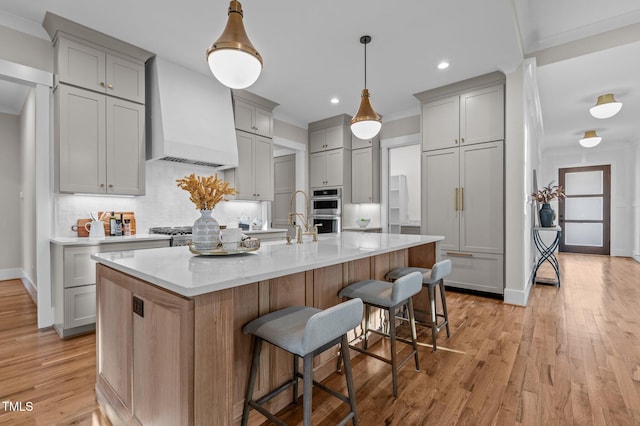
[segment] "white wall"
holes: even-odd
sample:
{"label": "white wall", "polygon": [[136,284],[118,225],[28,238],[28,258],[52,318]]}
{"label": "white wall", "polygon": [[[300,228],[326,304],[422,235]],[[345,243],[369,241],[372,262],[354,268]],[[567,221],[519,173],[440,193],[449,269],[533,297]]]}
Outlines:
{"label": "white wall", "polygon": [[389,151],[389,176],[398,175],[405,175],[407,182],[407,216],[408,221],[420,223],[421,213],[421,173],[420,169],[421,159],[421,144],[407,146],[390,148]]}
{"label": "white wall", "polygon": [[0,157],[0,198],[1,202],[0,207],[0,244],[0,280],[4,279],[21,278],[22,274],[20,227],[20,181],[21,177],[20,166],[20,141],[19,132],[20,118],[16,115],[0,113],[0,126],[1,144],[0,149],[2,153]]}
{"label": "white wall", "polygon": [[635,147],[628,143],[603,140],[600,145],[589,149],[580,147],[577,142],[573,148],[547,150],[543,151],[541,173],[539,184],[545,185],[552,180],[558,181],[558,170],[562,168],[611,164],[611,256],[631,256],[634,244],[633,239],[634,222],[633,213],[633,205],[635,185],[632,177],[637,167],[634,163]]}
{"label": "white wall", "polygon": [[[75,236],[75,232],[70,228],[80,218],[89,218],[89,211],[135,211],[137,233],[148,233],[149,227],[164,226],[190,226],[200,215],[193,204],[189,200],[189,193],[177,187],[176,180],[193,173],[207,176],[216,173],[214,169],[185,164],[157,161],[146,163],[146,195],[136,197],[120,197],[112,196],[106,197],[66,194],[54,194],[54,235],[58,237]],[[236,226],[239,216],[259,217],[264,219],[263,203],[246,201],[219,202],[212,215],[221,225]],[[219,177],[223,177],[223,172],[218,172]]]}
{"label": "white wall", "polygon": [[634,224],[633,241],[634,239],[633,252],[633,258],[640,263],[640,142],[636,140],[635,149],[635,161],[634,179],[635,187],[634,191],[635,193],[633,205],[633,213],[632,213]]}
{"label": "white wall", "polygon": [[531,286],[530,279],[534,254],[532,248],[531,228],[533,224],[533,211],[530,200],[532,189],[532,174],[538,163],[538,152],[539,140],[542,135],[542,125],[535,71],[535,59],[526,59],[514,73],[507,74],[505,102],[506,109],[505,168],[505,285],[504,301],[508,303],[526,305]]}
{"label": "white wall", "polygon": [[35,91],[31,89],[20,116],[20,138],[21,190],[23,194],[20,205],[21,225],[21,246],[22,270],[27,281],[37,288],[36,235],[36,189],[35,184],[36,116],[36,106]]}

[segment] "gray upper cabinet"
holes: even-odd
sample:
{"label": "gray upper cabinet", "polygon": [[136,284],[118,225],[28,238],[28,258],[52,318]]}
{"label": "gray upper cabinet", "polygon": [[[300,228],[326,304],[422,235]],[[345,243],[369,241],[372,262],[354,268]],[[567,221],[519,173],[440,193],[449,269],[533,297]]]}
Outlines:
{"label": "gray upper cabinet", "polygon": [[76,87],[60,84],[55,92],[56,112],[56,147],[58,188],[60,192],[123,195],[137,195],[144,194],[144,162],[145,158],[144,131],[144,106],[133,102],[111,97]]}
{"label": "gray upper cabinet", "polygon": [[233,198],[239,200],[264,201],[273,201],[274,197],[274,191],[273,144],[271,139],[241,131],[236,131],[239,162],[238,167],[224,171],[224,178],[239,192]]}
{"label": "gray upper cabinet", "polygon": [[500,140],[504,140],[504,85],[500,84],[460,94],[422,103],[422,126],[423,140],[422,150],[426,151]]}
{"label": "gray upper cabinet", "polygon": [[352,135],[352,177],[351,181],[352,187],[351,203],[380,203],[380,146],[379,135],[370,140],[362,140]]}
{"label": "gray upper cabinet", "polygon": [[235,121],[236,129],[271,138],[273,137],[273,119],[272,112],[270,111],[245,101],[239,99],[235,99],[234,106]]}
{"label": "gray upper cabinet", "polygon": [[269,138],[273,138],[274,127],[273,110],[278,104],[267,99],[263,98],[245,90],[232,90],[233,97],[234,109],[235,129]]}
{"label": "gray upper cabinet", "polygon": [[144,62],[130,58],[89,42],[80,42],[70,37],[58,37],[55,43],[56,71],[58,82],[64,83],[143,104],[145,103],[145,71]]}

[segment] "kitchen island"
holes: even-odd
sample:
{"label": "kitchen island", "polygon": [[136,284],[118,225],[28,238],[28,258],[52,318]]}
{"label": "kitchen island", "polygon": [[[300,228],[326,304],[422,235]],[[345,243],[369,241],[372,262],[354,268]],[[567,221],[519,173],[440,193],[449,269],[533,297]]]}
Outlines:
{"label": "kitchen island", "polygon": [[[289,306],[304,305],[325,309],[340,302],[338,291],[350,283],[364,279],[382,279],[389,270],[403,266],[431,267],[439,255],[439,236],[354,233],[320,236],[319,242],[306,242],[302,244],[266,243],[258,251],[235,256],[193,256],[185,246],[135,251],[125,256],[114,253],[101,253],[91,256],[97,263],[97,374],[96,397],[103,410],[114,424],[184,425],[193,424],[239,425],[251,355],[251,337],[242,333],[243,325],[260,315]],[[260,373],[256,389],[257,394],[265,394],[286,380],[292,373],[291,355],[273,347],[262,352]],[[314,376],[318,381],[335,371],[337,349],[320,354],[314,361]],[[277,411],[290,403],[290,392],[284,392],[270,402],[272,411]],[[264,421],[255,412],[250,423]]]}

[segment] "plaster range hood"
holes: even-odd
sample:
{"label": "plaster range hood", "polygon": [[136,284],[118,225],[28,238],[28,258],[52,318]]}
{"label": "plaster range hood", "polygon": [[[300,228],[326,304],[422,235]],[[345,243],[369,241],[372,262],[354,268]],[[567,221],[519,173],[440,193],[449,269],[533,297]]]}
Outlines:
{"label": "plaster range hood", "polygon": [[211,167],[221,170],[236,167],[238,163],[238,152],[232,103],[232,97],[230,89],[222,85],[211,75],[204,75],[163,59],[156,56],[147,62],[146,80],[147,100],[147,159],[179,162]]}

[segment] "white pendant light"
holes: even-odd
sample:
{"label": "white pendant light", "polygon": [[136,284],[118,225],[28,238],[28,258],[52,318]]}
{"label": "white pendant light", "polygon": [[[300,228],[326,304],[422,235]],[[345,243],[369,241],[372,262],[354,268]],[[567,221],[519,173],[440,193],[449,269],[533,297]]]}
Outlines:
{"label": "white pendant light", "polygon": [[606,119],[614,116],[621,110],[622,106],[621,102],[616,101],[613,94],[605,94],[598,97],[596,105],[590,108],[590,112],[593,117],[600,119]]}
{"label": "white pendant light", "polygon": [[250,86],[258,79],[263,65],[261,56],[251,43],[243,25],[243,11],[240,2],[233,0],[229,4],[227,24],[222,34],[206,51],[206,57],[210,68],[215,77],[224,85],[233,89],[242,89]]}
{"label": "white pendant light", "polygon": [[591,131],[586,131],[583,138],[579,140],[580,145],[586,148],[589,148],[594,147],[600,143],[602,139],[601,137],[597,135],[595,130],[589,130]]}
{"label": "white pendant light", "polygon": [[379,132],[382,125],[380,116],[374,111],[369,99],[369,92],[366,86],[366,45],[371,41],[371,37],[367,35],[360,37],[360,41],[364,46],[364,60],[365,64],[364,71],[364,84],[365,88],[362,91],[360,106],[356,114],[351,121],[351,131],[357,138],[365,140],[374,138]]}

